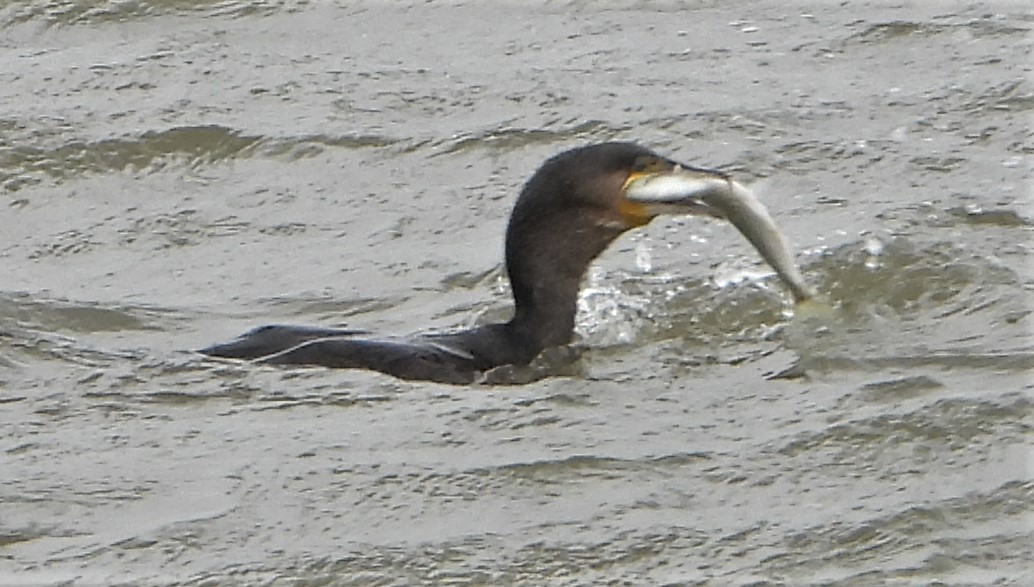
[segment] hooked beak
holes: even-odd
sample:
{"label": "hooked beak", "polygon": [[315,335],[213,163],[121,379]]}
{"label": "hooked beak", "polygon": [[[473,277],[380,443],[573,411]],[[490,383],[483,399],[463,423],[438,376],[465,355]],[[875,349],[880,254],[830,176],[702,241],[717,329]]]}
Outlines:
{"label": "hooked beak", "polygon": [[626,181],[623,188],[626,201],[633,206],[640,207],[651,217],[659,215],[696,215],[725,219],[727,215],[715,203],[727,198],[729,193],[735,189],[733,180],[718,171],[687,167],[676,164],[671,170],[633,174]]}

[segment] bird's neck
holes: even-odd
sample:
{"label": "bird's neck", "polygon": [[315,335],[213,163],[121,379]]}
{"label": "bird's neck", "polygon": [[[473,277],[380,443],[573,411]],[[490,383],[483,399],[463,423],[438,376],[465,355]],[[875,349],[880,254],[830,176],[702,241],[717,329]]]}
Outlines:
{"label": "bird's neck", "polygon": [[515,314],[509,325],[512,332],[535,354],[546,348],[570,343],[573,336],[578,297],[582,279],[589,265],[623,230],[617,227],[611,228],[602,227],[589,215],[572,216],[558,216],[554,219],[540,217],[533,223],[509,227],[506,246],[507,267],[515,302]]}
{"label": "bird's neck", "polygon": [[574,329],[580,280],[569,280],[552,276],[553,290],[536,292],[526,297],[515,297],[515,312],[510,324],[512,331],[529,347],[533,349],[535,354],[548,347],[565,345],[571,342]]}

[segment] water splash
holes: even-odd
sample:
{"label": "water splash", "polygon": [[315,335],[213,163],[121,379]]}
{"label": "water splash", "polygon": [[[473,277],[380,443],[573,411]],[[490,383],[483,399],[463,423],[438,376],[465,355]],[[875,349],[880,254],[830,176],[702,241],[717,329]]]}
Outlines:
{"label": "water splash", "polygon": [[614,285],[606,285],[608,280],[601,269],[593,268],[579,297],[576,328],[589,342],[593,346],[611,346],[633,343],[642,329],[650,306],[650,298],[645,295],[631,294]]}

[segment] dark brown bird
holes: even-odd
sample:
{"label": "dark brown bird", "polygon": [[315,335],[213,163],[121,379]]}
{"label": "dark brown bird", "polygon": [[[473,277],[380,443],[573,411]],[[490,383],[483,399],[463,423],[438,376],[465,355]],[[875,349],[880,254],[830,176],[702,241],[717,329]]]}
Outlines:
{"label": "dark brown bird", "polygon": [[[400,338],[366,338],[358,331],[282,325],[262,326],[228,343],[211,346],[200,351],[208,356],[255,360],[269,364],[371,369],[405,379],[469,384],[486,370],[507,364],[526,365],[546,348],[566,345],[572,341],[579,288],[588,265],[622,233],[644,225],[660,214],[693,214],[723,217],[723,212],[706,201],[713,192],[732,182],[719,172],[682,165],[635,144],[613,142],[577,148],[552,157],[543,164],[525,184],[514,207],[506,233],[505,257],[515,305],[513,318],[507,322],[490,324],[459,332]],[[683,182],[677,190],[656,188],[669,176]],[[630,190],[642,178],[654,179],[651,189]]]}

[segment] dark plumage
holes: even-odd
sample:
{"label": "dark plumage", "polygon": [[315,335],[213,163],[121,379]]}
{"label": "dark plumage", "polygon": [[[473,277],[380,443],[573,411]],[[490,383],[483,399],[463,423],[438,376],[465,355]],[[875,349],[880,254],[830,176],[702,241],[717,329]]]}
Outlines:
{"label": "dark plumage", "polygon": [[[507,364],[526,365],[545,348],[568,344],[572,339],[579,286],[588,266],[619,234],[646,223],[660,213],[701,213],[707,206],[690,197],[679,203],[669,199],[652,206],[650,201],[626,199],[625,190],[631,178],[688,169],[632,143],[606,143],[569,150],[546,161],[525,184],[513,209],[506,234],[506,264],[515,302],[514,318],[507,322],[486,325],[455,333],[428,335],[402,339],[361,337],[356,331],[279,325],[259,327],[230,342],[212,346],[200,351],[208,356],[258,360],[262,363],[372,369],[406,379],[469,384],[487,369]],[[697,173],[723,177],[717,173],[688,167]]]}

